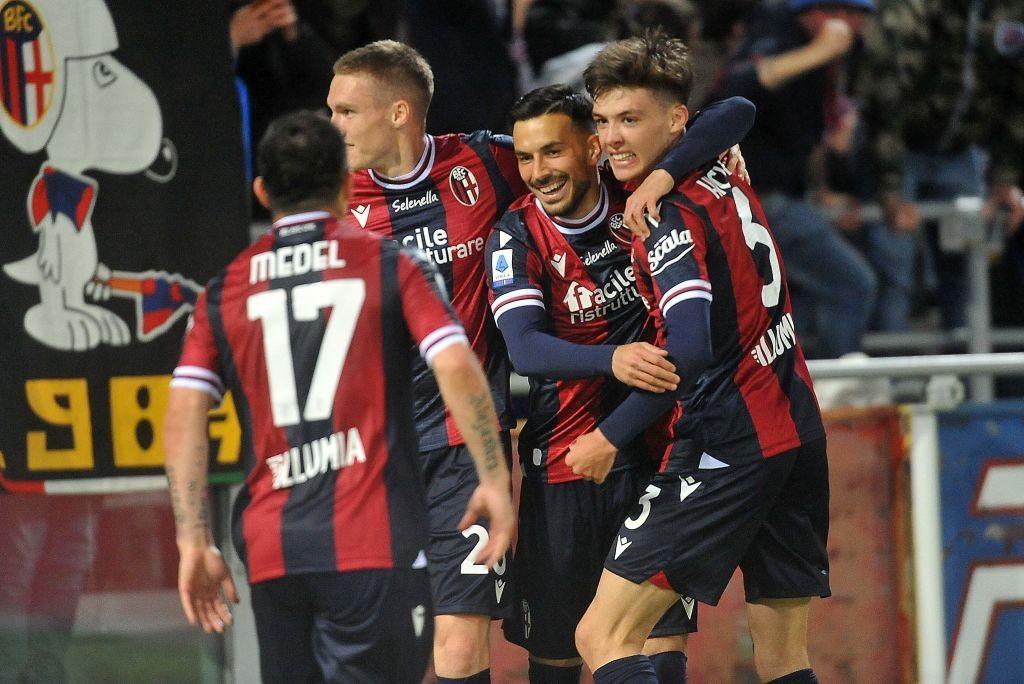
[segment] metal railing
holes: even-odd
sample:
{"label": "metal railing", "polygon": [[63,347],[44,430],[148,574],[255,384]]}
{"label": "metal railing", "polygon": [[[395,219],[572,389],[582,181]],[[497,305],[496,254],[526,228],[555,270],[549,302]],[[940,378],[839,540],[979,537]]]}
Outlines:
{"label": "metal railing", "polygon": [[[982,216],[983,199],[979,197],[960,197],[951,201],[916,203],[921,223],[938,222],[940,248],[944,251],[965,253],[968,280],[967,329],[952,334],[958,345],[972,353],[990,353],[997,346],[1024,346],[1024,329],[997,331],[992,330],[989,271],[990,258],[1001,250],[1005,231],[1000,221],[987,225]],[[869,336],[865,339],[865,351],[922,350],[936,349],[934,342],[943,342],[943,333],[932,334],[889,334],[883,337]],[[980,401],[990,400],[993,396],[992,376],[981,374],[970,378],[971,397]],[[866,205],[860,209],[861,221],[877,221],[883,219],[879,205]]]}

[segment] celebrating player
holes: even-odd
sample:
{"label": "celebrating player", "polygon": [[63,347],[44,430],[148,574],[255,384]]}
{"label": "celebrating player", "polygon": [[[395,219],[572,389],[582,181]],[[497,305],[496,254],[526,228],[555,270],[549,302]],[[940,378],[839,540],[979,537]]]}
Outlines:
{"label": "celebrating player", "polygon": [[188,620],[220,633],[231,618],[220,591],[236,601],[231,576],[211,538],[205,503],[205,479],[208,457],[207,412],[229,387],[244,423],[249,472],[233,514],[234,543],[248,570],[264,682],[325,681],[421,681],[432,641],[431,598],[423,550],[427,542],[426,509],[413,423],[409,347],[415,344],[431,372],[476,465],[477,481],[459,525],[466,528],[480,515],[490,516],[490,535],[473,559],[486,571],[502,559],[514,527],[508,476],[489,387],[463,330],[447,302],[436,270],[415,252],[340,223],[349,187],[343,136],[324,118],[307,112],[287,115],[270,126],[257,151],[262,176],[253,183],[256,195],[275,217],[274,228],[212,280],[197,304],[173,379],[165,425],[166,460],[180,553],[179,592]]}
{"label": "celebrating player", "polygon": [[[339,58],[327,100],[334,124],[345,133],[355,182],[349,217],[365,229],[420,249],[439,267],[454,308],[489,378],[502,430],[512,428],[508,383],[509,368],[503,343],[488,310],[484,258],[485,243],[494,225],[514,199],[528,192],[518,172],[510,138],[488,132],[435,136],[425,134],[425,118],[434,88],[430,65],[410,46],[386,39],[354,50]],[[426,478],[431,539],[427,551],[437,617],[434,656],[439,681],[489,682],[489,621],[511,614],[512,594],[504,561],[489,571],[477,561],[476,548],[489,538],[484,522],[459,533],[455,526],[476,481],[461,435],[445,410],[432,377],[421,363],[413,374],[416,420],[423,468]],[[677,165],[674,150],[663,163],[665,175],[679,180],[693,164]]]}
{"label": "celebrating player", "polygon": [[[575,647],[574,632],[597,587],[605,554],[628,510],[654,471],[652,464],[670,442],[666,423],[648,444],[640,437],[622,449],[607,482],[602,487],[584,480],[568,468],[563,460],[573,440],[589,431],[629,393],[621,382],[654,391],[674,390],[679,379],[662,351],[650,344],[656,331],[636,290],[630,258],[630,233],[623,225],[624,191],[608,171],[598,173],[600,147],[594,128],[590,99],[562,84],[538,89],[522,97],[512,108],[513,140],[520,174],[533,193],[515,202],[493,231],[487,246],[493,312],[517,371],[531,377],[530,412],[519,442],[524,478],[521,493],[519,538],[513,568],[521,601],[521,613],[504,623],[506,637],[529,650],[531,682],[577,682],[582,662]],[[738,141],[753,123],[753,105],[739,98],[718,104],[715,117],[703,117],[680,146],[697,167],[715,158],[718,151]],[[677,602],[655,629],[645,651],[652,654],[664,682],[685,680],[685,633],[695,630],[694,602]]]}
{"label": "celebrating player", "polygon": [[[609,474],[617,451],[627,446],[648,424],[681,398],[682,417],[674,425],[675,444],[619,531],[606,563],[595,598],[577,629],[577,646],[599,682],[655,682],[652,664],[641,652],[644,638],[680,595],[715,605],[738,565],[743,571],[757,671],[763,681],[816,682],[807,658],[806,631],[809,597],[830,595],[827,558],[828,486],[824,431],[807,368],[793,328],[790,301],[780,256],[753,190],[716,162],[690,175],[667,197],[646,241],[633,243],[638,288],[646,300],[680,379],[677,390],[659,395],[633,393],[593,431],[575,442],[566,461],[574,472],[601,483]],[[648,36],[614,43],[604,49],[585,72],[585,83],[592,96],[599,137],[617,179],[630,183],[641,178],[685,131],[691,69],[685,46],[680,41]]]}

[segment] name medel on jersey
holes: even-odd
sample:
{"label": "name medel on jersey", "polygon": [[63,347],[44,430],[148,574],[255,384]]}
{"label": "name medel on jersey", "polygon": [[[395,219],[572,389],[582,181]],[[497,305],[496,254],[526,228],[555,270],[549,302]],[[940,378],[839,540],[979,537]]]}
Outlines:
{"label": "name medel on jersey", "polygon": [[[509,368],[504,344],[487,309],[483,259],[486,239],[494,224],[515,197],[526,191],[519,177],[509,138],[481,130],[475,133],[425,137],[424,152],[413,171],[398,178],[386,178],[367,170],[355,173],[349,218],[360,227],[422,251],[441,273],[452,304],[487,375],[502,429],[513,427],[508,384]],[[413,350],[413,376],[415,416],[421,451],[459,444],[464,441],[441,398],[432,373]]]}

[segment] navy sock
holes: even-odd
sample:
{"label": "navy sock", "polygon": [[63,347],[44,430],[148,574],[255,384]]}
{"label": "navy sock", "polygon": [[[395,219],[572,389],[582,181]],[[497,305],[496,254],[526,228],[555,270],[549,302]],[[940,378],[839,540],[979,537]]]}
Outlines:
{"label": "navy sock", "polygon": [[818,684],[819,681],[812,668],[805,669],[790,673],[770,681],[766,684]]}
{"label": "navy sock", "polygon": [[657,674],[660,684],[683,684],[687,683],[686,669],[687,657],[682,651],[668,651],[649,656]]}
{"label": "navy sock", "polygon": [[554,666],[536,662],[531,659],[529,662],[529,680],[531,684],[578,684],[581,675],[582,665],[563,667]]}
{"label": "navy sock", "polygon": [[593,674],[595,684],[658,684],[658,678],[652,663],[648,657],[643,655],[634,655],[611,661],[597,669]]}
{"label": "navy sock", "polygon": [[437,677],[437,684],[491,684],[489,668],[470,676],[463,678],[453,678]]}

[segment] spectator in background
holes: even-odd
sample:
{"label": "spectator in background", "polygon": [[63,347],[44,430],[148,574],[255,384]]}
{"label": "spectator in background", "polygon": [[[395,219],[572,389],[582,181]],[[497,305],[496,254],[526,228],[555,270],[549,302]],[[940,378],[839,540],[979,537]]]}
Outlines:
{"label": "spectator in background", "polygon": [[500,132],[507,130],[507,114],[516,97],[518,76],[508,48],[509,36],[497,14],[492,0],[408,0],[407,42],[419,51],[433,68],[436,92],[427,116],[427,130],[435,134],[484,129]]}
{"label": "spectator in background", "polygon": [[793,285],[794,312],[799,330],[816,330],[816,356],[832,358],[859,350],[876,295],[876,278],[869,264],[834,229],[824,214],[807,200],[808,181],[806,170],[811,152],[822,143],[827,119],[834,114],[843,74],[843,57],[851,50],[865,15],[873,9],[872,0],[790,0],[788,5],[757,8],[751,16],[744,42],[728,61],[712,100],[738,94],[754,101],[759,113],[754,128],[744,142],[744,155],[784,258],[789,282]]}
{"label": "spectator in background", "polygon": [[376,40],[398,37],[404,13],[405,0],[293,0],[300,16],[307,20],[330,46],[335,57]]}
{"label": "spectator in background", "polygon": [[824,145],[814,162],[819,166],[814,174],[820,185],[816,193],[818,203],[836,213],[835,226],[869,261],[878,279],[878,293],[870,322],[870,329],[888,332],[901,332],[909,329],[909,320],[916,281],[915,265],[919,249],[915,215],[904,223],[891,226],[885,221],[861,219],[861,203],[875,199],[867,166],[863,128],[855,101],[842,96],[836,104],[836,115],[825,134]]}
{"label": "spectator in background", "polygon": [[[865,63],[859,85],[871,147],[873,174],[888,226],[895,232],[912,230],[917,223],[916,200],[949,200],[965,195],[986,196],[986,214],[990,217],[998,209],[1006,210],[1011,230],[1018,231],[1024,219],[1020,185],[1024,153],[1024,5],[1018,0],[908,2],[904,0],[879,0],[879,23],[867,31]],[[937,231],[930,227],[928,234],[938,278],[937,298],[944,327],[958,327],[966,324],[966,266],[963,254],[943,253],[937,247]],[[990,157],[989,187],[986,194],[983,164],[985,153]]]}
{"label": "spectator in background", "polygon": [[[229,24],[231,46],[236,59],[236,72],[241,82],[239,90],[243,111],[243,131],[248,132],[244,143],[250,161],[252,142],[260,139],[271,120],[285,113],[301,109],[319,109],[323,107],[323,94],[330,85],[335,54],[329,43],[312,27],[302,20],[291,0],[254,0],[234,4]],[[256,204],[256,213],[267,216]]]}
{"label": "spectator in background", "polygon": [[661,28],[666,35],[683,40],[690,48],[699,40],[701,24],[700,14],[696,6],[687,0],[534,0],[527,13],[525,37],[534,78],[532,88],[564,82],[579,91],[583,88],[582,72],[607,42],[643,34],[646,29]]}

